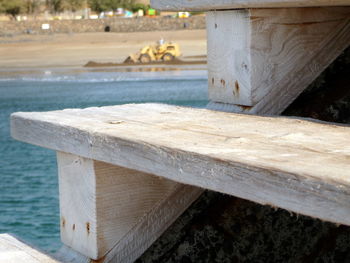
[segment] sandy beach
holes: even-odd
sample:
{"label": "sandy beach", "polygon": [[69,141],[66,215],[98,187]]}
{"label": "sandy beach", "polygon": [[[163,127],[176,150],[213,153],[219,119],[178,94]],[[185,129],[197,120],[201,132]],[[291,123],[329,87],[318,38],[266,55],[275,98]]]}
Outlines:
{"label": "sandy beach", "polygon": [[150,44],[162,38],[166,40],[179,43],[183,54],[186,57],[206,55],[206,34],[205,30],[186,30],[182,31],[169,31],[122,33],[92,33],[70,34],[38,35],[25,35],[9,37],[0,37],[0,70],[4,71],[28,68],[46,68],[69,67],[80,67],[84,65],[89,61],[94,61],[100,63],[121,63],[129,54],[137,51],[145,45]]}

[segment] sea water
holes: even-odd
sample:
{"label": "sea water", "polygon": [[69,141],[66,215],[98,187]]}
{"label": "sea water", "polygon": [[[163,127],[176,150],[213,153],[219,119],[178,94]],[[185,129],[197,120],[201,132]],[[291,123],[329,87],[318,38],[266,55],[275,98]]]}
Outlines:
{"label": "sea water", "polygon": [[45,111],[69,108],[80,108],[131,103],[155,102],[196,107],[204,107],[207,103],[207,79],[206,70],[200,69],[171,70],[161,71],[146,68],[144,71],[130,72],[130,70],[119,71],[107,70],[73,70],[69,71],[60,69],[36,71],[31,73],[1,72],[0,77],[0,233],[12,233],[42,249],[54,253],[61,245],[59,239],[59,218],[58,185],[55,151],[49,150],[13,140],[10,136],[9,118],[11,113],[21,111]]}

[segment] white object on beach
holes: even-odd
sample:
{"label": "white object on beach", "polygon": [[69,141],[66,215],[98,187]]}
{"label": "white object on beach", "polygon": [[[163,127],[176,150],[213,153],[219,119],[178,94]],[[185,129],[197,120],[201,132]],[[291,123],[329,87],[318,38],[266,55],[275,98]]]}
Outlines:
{"label": "white object on beach", "polygon": [[44,23],[46,24],[42,24],[41,28],[43,29],[41,30],[49,30],[50,28],[50,24]]}

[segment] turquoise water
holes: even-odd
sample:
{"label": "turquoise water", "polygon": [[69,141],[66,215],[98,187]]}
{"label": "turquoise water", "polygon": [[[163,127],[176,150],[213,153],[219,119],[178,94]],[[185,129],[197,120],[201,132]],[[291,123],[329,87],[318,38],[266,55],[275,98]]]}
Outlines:
{"label": "turquoise water", "polygon": [[59,235],[59,215],[57,173],[55,153],[49,150],[16,141],[10,138],[9,117],[12,112],[21,111],[44,111],[68,108],[81,108],[95,106],[114,105],[128,103],[159,102],[171,104],[199,107],[204,107],[207,102],[207,78],[205,70],[190,70],[158,72],[87,72],[73,71],[68,73],[61,70],[51,71],[46,70],[38,74],[33,74],[21,76],[14,74],[0,74],[0,233],[12,233],[40,248],[52,252],[60,248]]}

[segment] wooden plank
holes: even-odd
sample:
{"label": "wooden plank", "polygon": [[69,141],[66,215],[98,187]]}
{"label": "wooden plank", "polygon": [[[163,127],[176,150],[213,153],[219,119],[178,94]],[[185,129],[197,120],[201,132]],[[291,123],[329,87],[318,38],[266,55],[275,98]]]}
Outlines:
{"label": "wooden plank", "polygon": [[106,256],[103,262],[133,262],[143,254],[161,235],[189,206],[193,202],[202,194],[203,189],[189,185],[177,183],[176,187],[173,191],[150,210],[135,227],[131,232],[130,230],[123,239],[123,241],[118,243]]}
{"label": "wooden plank", "polygon": [[350,204],[349,199],[350,187],[350,144],[348,139],[350,135],[350,127],[290,118],[266,117],[225,113],[201,109],[196,109],[154,104],[141,104],[107,107],[57,111],[42,113],[16,113],[11,116],[12,136],[16,139],[57,150],[73,153],[77,155],[161,176],[175,181],[229,194],[264,204],[270,204],[303,214],[338,223],[350,225]]}
{"label": "wooden plank", "polygon": [[11,235],[7,234],[0,234],[0,263],[17,263],[21,262],[30,263],[56,263],[60,262],[50,256],[45,254],[42,252],[25,243],[17,238]]}
{"label": "wooden plank", "polygon": [[[279,114],[318,76],[350,43],[350,7],[330,7],[326,8],[300,8],[278,9],[255,9],[208,12],[207,17],[208,45],[208,64],[209,98],[212,103],[222,103],[239,105],[238,111],[262,114]],[[224,109],[214,107],[209,105],[213,109]]]}
{"label": "wooden plank", "polygon": [[350,0],[151,0],[151,6],[156,9],[160,10],[169,11],[205,11],[216,10],[233,9],[256,8],[275,8],[308,7],[331,6],[350,6]]}
{"label": "wooden plank", "polygon": [[[54,257],[63,262],[78,263],[93,263],[91,259],[70,248],[65,245],[64,245],[55,253]],[[101,261],[98,263],[107,263],[102,261]]]}
{"label": "wooden plank", "polygon": [[255,104],[253,97],[252,85],[251,80],[253,76],[252,67],[253,62],[251,58],[251,33],[251,18],[248,10],[236,10],[232,11],[227,11],[211,12],[207,13],[207,46],[208,50],[207,54],[208,64],[208,96],[211,101],[251,106]]}
{"label": "wooden plank", "polygon": [[[58,162],[60,197],[61,229],[61,238],[63,243],[84,255],[95,260],[104,258],[102,262],[134,262],[167,228],[199,195],[203,191],[197,187],[187,186],[155,176],[70,154],[58,152],[57,157]],[[185,196],[178,195],[185,190],[189,193]]]}

